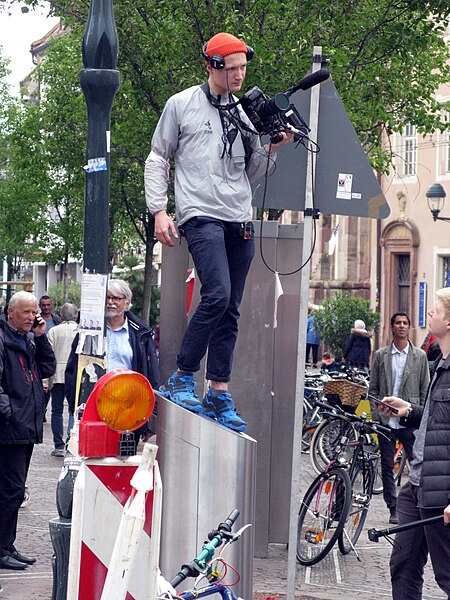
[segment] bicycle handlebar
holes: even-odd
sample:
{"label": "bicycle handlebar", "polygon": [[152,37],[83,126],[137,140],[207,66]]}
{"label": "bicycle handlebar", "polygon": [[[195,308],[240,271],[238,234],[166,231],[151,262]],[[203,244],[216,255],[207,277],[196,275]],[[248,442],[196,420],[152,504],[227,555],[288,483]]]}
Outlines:
{"label": "bicycle handlebar", "polygon": [[220,546],[224,538],[232,538],[231,530],[233,526],[240,514],[240,510],[234,509],[226,519],[218,525],[217,529],[212,531],[208,535],[209,542],[205,541],[199,554],[190,564],[183,565],[179,572],[170,583],[174,589],[187,578],[198,576],[200,572],[206,568],[207,563],[214,555],[215,549]]}
{"label": "bicycle handlebar", "polygon": [[380,424],[378,422],[368,421],[364,417],[349,413],[345,412],[339,405],[332,406],[316,400],[315,404],[321,408],[322,408],[331,414],[339,414],[345,417],[350,421],[359,422],[365,427],[375,433],[380,433],[384,435],[391,433],[391,429]]}

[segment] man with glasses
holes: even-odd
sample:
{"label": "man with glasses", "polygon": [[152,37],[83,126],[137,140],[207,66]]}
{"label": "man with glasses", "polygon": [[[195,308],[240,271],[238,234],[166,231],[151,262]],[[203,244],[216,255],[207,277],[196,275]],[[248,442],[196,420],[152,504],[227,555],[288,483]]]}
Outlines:
{"label": "man with glasses", "polygon": [[[159,369],[152,329],[143,321],[129,310],[131,308],[132,292],[127,282],[119,279],[109,279],[108,284],[105,313],[106,325],[106,372],[119,368],[127,368],[142,374],[147,378],[156,390],[159,386]],[[75,351],[78,344],[78,334],[74,340],[70,357],[66,368],[65,377],[66,394],[70,402],[74,404],[76,393],[76,379],[78,367],[78,355]]]}
{"label": "man with glasses", "polygon": [[[246,277],[254,254],[254,235],[252,222],[251,182],[264,175],[275,159],[275,151],[292,139],[290,135],[281,133],[281,141],[261,147],[259,136],[248,131],[253,127],[232,93],[240,92],[246,73],[247,61],[253,57],[253,49],[231,34],[219,32],[204,45],[202,52],[208,74],[207,83],[191,87],[169,98],[155,131],[145,169],[145,189],[147,206],[155,218],[155,235],[163,245],[174,247],[173,237],[178,237],[175,225],[167,213],[167,193],[171,156],[175,161],[175,200],[178,231],[185,237],[201,284],[201,300],[186,330],[177,359],[177,368],[162,390],[170,400],[193,412],[203,412],[235,431],[245,431],[246,424],[236,411],[228,386],[231,375],[232,358],[238,331],[239,306],[242,299]],[[200,361],[208,353],[206,377],[211,383],[202,403],[197,395],[194,375],[200,368]],[[223,109],[229,103],[235,104],[232,108]]]}

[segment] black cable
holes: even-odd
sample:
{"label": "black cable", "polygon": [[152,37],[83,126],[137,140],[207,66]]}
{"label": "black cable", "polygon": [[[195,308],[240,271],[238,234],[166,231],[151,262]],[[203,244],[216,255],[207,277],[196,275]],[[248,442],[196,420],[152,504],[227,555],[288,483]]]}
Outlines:
{"label": "black cable", "polygon": [[[300,267],[288,272],[281,272],[274,269],[268,264],[264,256],[263,247],[263,234],[264,214],[268,180],[269,159],[268,161],[264,178],[264,186],[260,222],[261,220],[259,247],[262,261],[268,270],[275,274],[285,276],[289,276],[297,273],[303,269],[311,260],[315,249],[317,238],[317,228],[316,219],[313,217],[313,239],[310,254]],[[313,154],[317,154],[320,150],[319,146],[314,142],[308,138],[305,138],[316,147],[314,149],[303,144],[303,140],[299,141],[307,150]],[[311,168],[312,182],[314,182],[314,162],[312,159],[311,164]],[[315,209],[314,200],[314,187],[313,185],[312,194],[312,202],[313,214]],[[270,158],[270,152],[272,141],[270,141],[268,151],[269,153],[268,158]]]}

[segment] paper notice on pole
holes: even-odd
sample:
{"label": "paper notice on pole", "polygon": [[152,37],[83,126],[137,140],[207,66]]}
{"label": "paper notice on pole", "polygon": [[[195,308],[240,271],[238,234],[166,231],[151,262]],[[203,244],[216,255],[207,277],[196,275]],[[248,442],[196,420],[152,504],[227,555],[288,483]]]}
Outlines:
{"label": "paper notice on pole", "polygon": [[77,349],[77,353],[81,353],[93,356],[103,356],[105,347],[104,340],[104,325],[105,305],[107,285],[107,275],[97,274],[88,274],[84,273],[82,277],[81,302],[79,330],[79,341]]}
{"label": "paper notice on pole", "polygon": [[339,173],[338,178],[337,187],[336,198],[343,199],[351,199],[352,193],[353,175],[346,173]]}

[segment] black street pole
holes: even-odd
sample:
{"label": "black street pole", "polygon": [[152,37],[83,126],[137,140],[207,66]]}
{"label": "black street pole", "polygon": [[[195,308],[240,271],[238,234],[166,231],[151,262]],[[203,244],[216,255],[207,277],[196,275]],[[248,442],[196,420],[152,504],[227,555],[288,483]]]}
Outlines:
{"label": "black street pole", "polygon": [[84,34],[82,48],[84,69],[80,72],[80,81],[86,100],[88,115],[87,163],[86,168],[83,267],[84,272],[104,274],[108,274],[109,266],[108,254],[110,177],[109,140],[111,109],[115,94],[120,84],[119,73],[116,69],[118,56],[118,40],[114,17],[112,0],[91,0],[89,14]]}
{"label": "black street pole", "polygon": [[[111,110],[114,97],[120,83],[119,73],[116,69],[118,54],[118,41],[114,18],[112,0],[91,0],[89,15],[84,34],[82,48],[84,69],[80,72],[80,81],[86,100],[88,115],[88,127],[85,196],[83,269],[85,273],[107,275],[109,270],[108,251],[109,217],[109,137]],[[69,454],[65,457],[63,470],[57,486],[57,499],[58,517],[49,521],[50,534],[54,550],[52,559],[53,579],[52,600],[66,600],[67,596],[73,491],[75,481],[80,465],[80,458]],[[66,463],[72,466],[67,468]]]}

